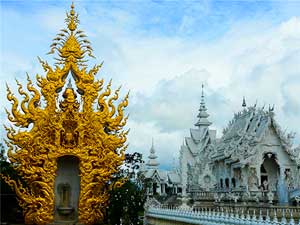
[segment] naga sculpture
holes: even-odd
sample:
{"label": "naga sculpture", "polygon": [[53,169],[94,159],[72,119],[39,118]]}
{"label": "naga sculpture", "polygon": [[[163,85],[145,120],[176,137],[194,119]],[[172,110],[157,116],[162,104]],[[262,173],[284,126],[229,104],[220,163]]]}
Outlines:
{"label": "naga sculpture", "polygon": [[[92,57],[92,49],[89,41],[85,39],[86,35],[81,30],[77,29],[79,23],[78,16],[72,3],[71,8],[66,17],[67,28],[60,31],[51,46],[50,54],[57,54],[54,67],[50,66],[46,61],[39,60],[46,73],[45,77],[37,75],[37,88],[27,74],[27,93],[17,80],[18,92],[23,99],[19,102],[17,98],[7,86],[7,98],[12,104],[11,111],[7,111],[9,121],[14,125],[10,127],[5,127],[7,134],[8,157],[15,169],[22,178],[22,182],[13,180],[9,176],[0,175],[15,191],[20,205],[23,209],[26,224],[48,224],[54,221],[55,198],[54,189],[58,158],[65,156],[70,156],[78,158],[79,162],[80,190],[78,208],[78,223],[87,224],[92,224],[103,219],[109,196],[108,192],[111,187],[122,185],[123,181],[111,182],[112,178],[124,160],[124,152],[127,147],[125,143],[128,132],[124,130],[128,116],[124,116],[124,109],[128,104],[128,94],[116,106],[115,102],[119,97],[120,88],[111,94],[111,80],[105,88],[103,80],[96,80],[95,76],[103,64],[97,65],[90,69],[86,66],[87,57]],[[76,85],[76,92],[71,85],[66,85],[68,75],[72,76]]]}

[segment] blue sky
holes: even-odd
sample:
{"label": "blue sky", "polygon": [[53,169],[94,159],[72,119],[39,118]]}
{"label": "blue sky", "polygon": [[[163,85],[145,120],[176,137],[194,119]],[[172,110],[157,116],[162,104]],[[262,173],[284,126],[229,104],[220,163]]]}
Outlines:
{"label": "blue sky", "polygon": [[[299,144],[300,134],[299,124],[300,106],[299,96],[300,92],[300,1],[153,1],[75,1],[75,10],[79,12],[80,28],[86,32],[94,50],[94,54],[97,58],[91,61],[91,65],[104,60],[104,66],[98,77],[108,81],[111,77],[116,88],[123,83],[123,95],[129,88],[132,94],[128,111],[131,115],[128,125],[131,129],[129,137],[130,151],[138,151],[148,154],[152,137],[162,166],[169,167],[172,162],[170,156],[177,157],[181,143],[195,122],[201,94],[201,84],[205,83],[206,101],[213,127],[218,130],[218,136],[235,113],[240,110],[242,96],[246,97],[248,104],[253,104],[257,101],[259,106],[275,104],[276,118],[283,128],[297,133],[295,142]],[[36,73],[44,74],[37,60],[37,55],[52,63],[52,56],[47,54],[51,41],[59,30],[64,27],[65,12],[69,9],[71,1],[17,1],[1,1],[1,43],[0,76],[1,82],[0,103],[9,109],[9,105],[5,98],[5,81],[16,90],[14,79],[17,78],[24,83],[26,71],[33,79]],[[0,112],[1,123],[8,123],[2,106]],[[1,135],[6,135],[2,128]]]}

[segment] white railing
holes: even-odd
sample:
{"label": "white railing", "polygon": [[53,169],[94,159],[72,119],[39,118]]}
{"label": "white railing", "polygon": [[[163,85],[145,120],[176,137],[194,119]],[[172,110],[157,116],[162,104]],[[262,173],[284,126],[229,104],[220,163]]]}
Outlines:
{"label": "white railing", "polygon": [[[261,210],[257,216],[254,210],[251,216],[249,212],[245,212],[243,211],[234,213],[223,209],[217,210],[206,209],[194,210],[190,208],[176,208],[156,207],[150,206],[145,213],[146,218],[156,218],[161,220],[172,221],[180,222],[188,224],[203,225],[300,225],[300,218],[298,222],[294,219],[293,211],[283,211],[282,218],[278,218],[275,211],[273,218],[271,219],[268,212],[264,217]],[[291,219],[287,219],[286,214],[290,214],[289,217]],[[299,219],[300,215],[297,215]]]}

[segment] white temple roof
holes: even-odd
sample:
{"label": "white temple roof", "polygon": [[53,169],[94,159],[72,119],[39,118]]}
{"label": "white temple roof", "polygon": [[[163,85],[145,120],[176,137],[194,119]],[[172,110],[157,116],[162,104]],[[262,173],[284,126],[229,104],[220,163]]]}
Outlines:
{"label": "white temple roof", "polygon": [[170,171],[168,174],[168,176],[170,183],[177,184],[181,183],[180,175],[175,171]]}
{"label": "white temple roof", "polygon": [[144,174],[145,178],[152,178],[154,174],[155,170],[151,169],[147,170],[146,170]]}
{"label": "white temple roof", "polygon": [[207,113],[207,109],[205,105],[205,103],[203,91],[203,84],[202,86],[202,91],[200,107],[198,116],[197,117],[199,118],[198,122],[194,125],[198,128],[191,128],[190,131],[190,137],[186,137],[185,140],[187,147],[191,153],[195,156],[202,152],[207,146],[210,142],[214,141],[216,137],[216,131],[212,130],[209,129],[209,127],[212,123],[208,120],[209,114]]}
{"label": "white temple roof", "polygon": [[204,94],[204,90],[203,92],[204,86],[202,83],[202,92],[200,106],[199,113],[197,117],[199,118],[199,119],[195,125],[195,126],[200,127],[207,127],[211,125],[212,123],[208,120],[209,114],[207,113],[207,109],[205,105]]}
{"label": "white temple roof", "polygon": [[167,182],[167,177],[168,177],[167,173],[168,175],[168,171],[160,170],[158,170],[158,173],[162,181]]}
{"label": "white temple roof", "polygon": [[250,107],[240,112],[235,114],[233,120],[229,124],[227,128],[223,130],[223,135],[221,139],[215,147],[215,151],[214,159],[223,159],[232,156],[231,159],[235,159],[237,155],[244,157],[244,159],[256,153],[254,151],[250,154],[249,152],[242,152],[238,153],[238,151],[244,151],[248,149],[253,149],[257,144],[261,142],[266,132],[269,127],[273,127],[282,145],[287,152],[291,155],[291,147],[292,149],[291,139],[289,139],[289,135],[282,131],[279,126],[276,122],[274,118],[274,113],[272,108],[267,111],[262,108]]}
{"label": "white temple roof", "polygon": [[156,176],[158,177],[161,183],[167,183],[168,181],[168,175],[169,171],[162,170],[156,169],[149,169],[145,171],[145,178],[148,179],[152,179]]}

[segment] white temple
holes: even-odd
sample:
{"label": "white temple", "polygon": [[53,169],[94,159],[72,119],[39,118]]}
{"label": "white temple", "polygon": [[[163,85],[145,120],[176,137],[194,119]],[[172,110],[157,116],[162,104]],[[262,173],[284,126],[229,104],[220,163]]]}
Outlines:
{"label": "white temple", "polygon": [[[185,138],[180,150],[179,169],[172,172],[178,175],[176,186],[182,188],[182,196],[191,198],[195,201],[199,199],[196,194],[207,192],[217,202],[232,200],[236,202],[248,200],[246,201],[276,203],[285,205],[290,204],[294,204],[300,200],[300,147],[293,147],[292,142],[295,134],[284,132],[277,123],[274,117],[274,107],[270,107],[266,110],[255,105],[247,108],[245,99],[243,99],[243,108],[240,112],[236,113],[228,125],[223,131],[221,138],[216,138],[216,130],[210,129],[211,124],[205,103],[204,94],[202,85],[202,94],[198,118],[194,128],[190,128],[190,136]],[[148,167],[146,174],[149,179],[153,178],[154,182],[159,186],[164,184],[168,187],[172,186],[172,180],[165,180],[171,172],[164,171],[164,175],[158,168],[154,149],[152,145],[149,158]],[[166,189],[161,188],[162,195]]]}
{"label": "white temple", "polygon": [[151,195],[156,195],[154,194],[163,195],[168,195],[177,194],[182,192],[181,184],[180,175],[176,169],[175,169],[171,171],[166,171],[158,169],[159,164],[156,160],[157,156],[156,157],[155,150],[153,140],[152,141],[152,145],[150,149],[150,154],[148,157],[148,161],[146,164],[146,170],[144,170],[144,174],[146,181],[147,179],[148,187],[148,194]]}

